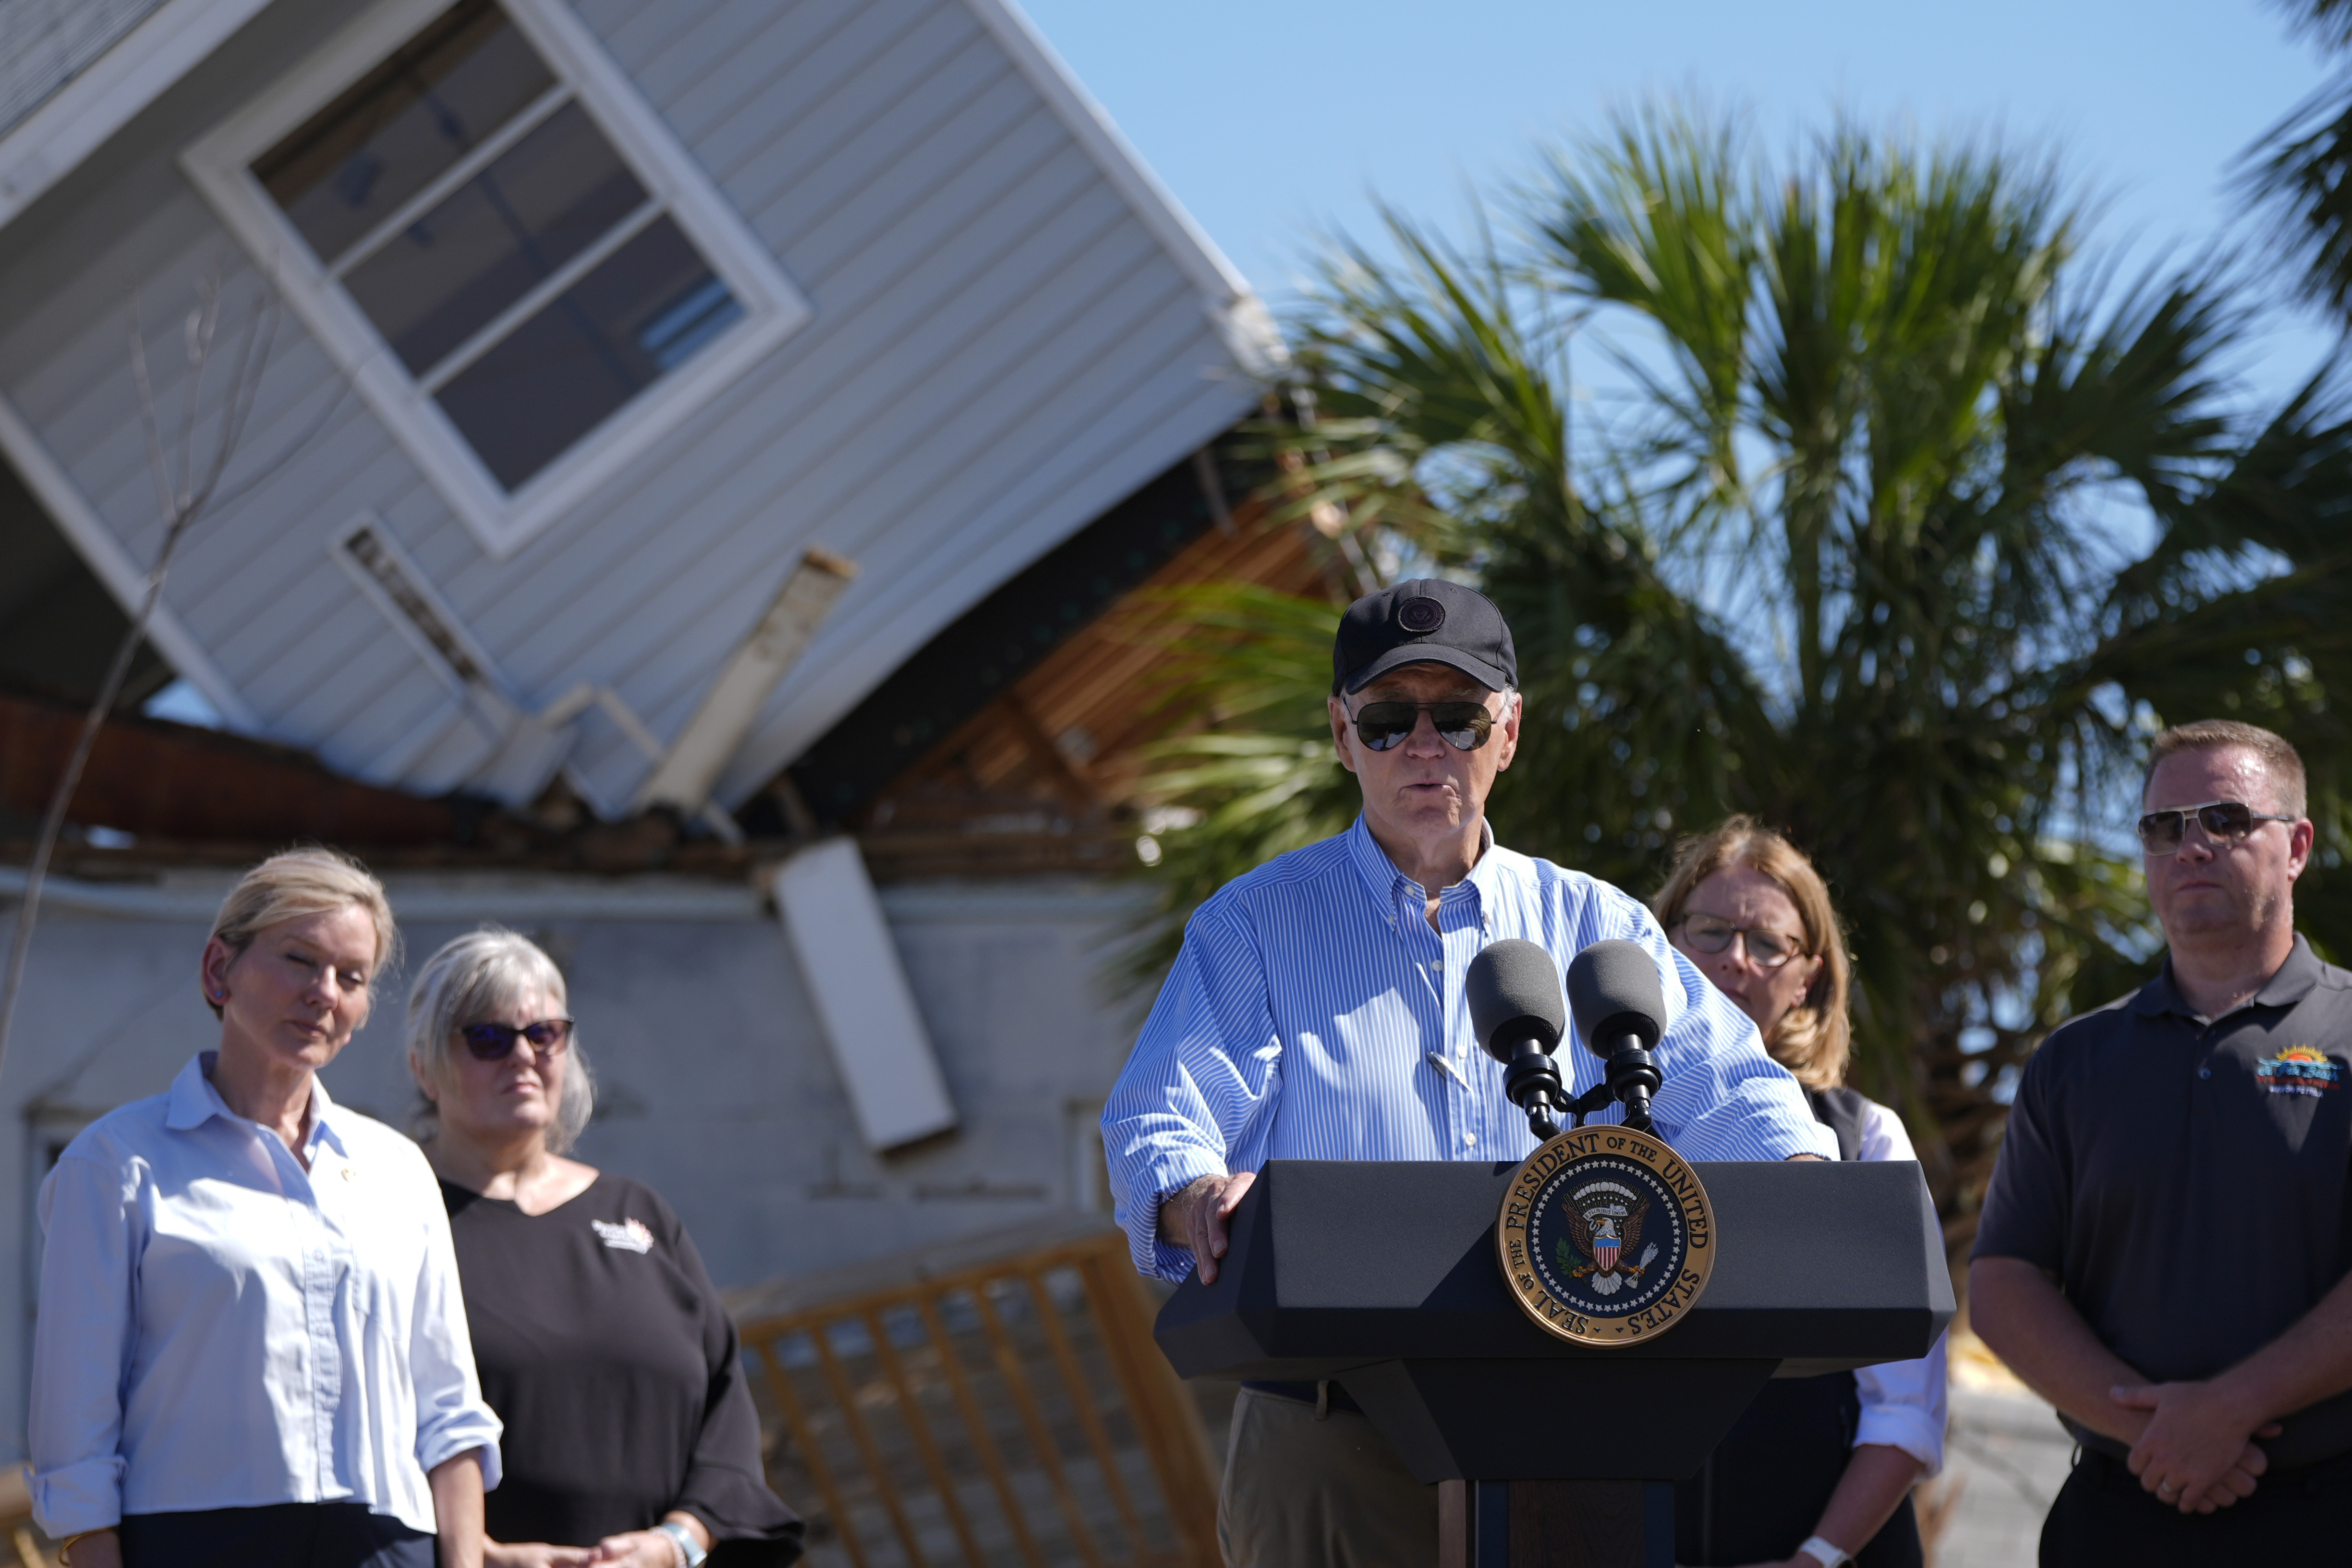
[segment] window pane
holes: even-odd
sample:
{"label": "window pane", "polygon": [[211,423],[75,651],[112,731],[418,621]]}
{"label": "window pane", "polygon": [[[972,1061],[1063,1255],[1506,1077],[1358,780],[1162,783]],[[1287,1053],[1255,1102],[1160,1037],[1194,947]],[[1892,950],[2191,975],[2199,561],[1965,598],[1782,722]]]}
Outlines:
{"label": "window pane", "polygon": [[564,106],[346,277],[344,285],[413,373],[421,376],[501,311],[604,236],[644,202],[646,195],[578,103]]}
{"label": "window pane", "polygon": [[658,219],[442,388],[436,399],[502,485],[515,489],[662,374],[691,355],[741,315],[741,309],[667,216]]}
{"label": "window pane", "polygon": [[546,67],[491,0],[470,0],[447,14],[255,163],[252,170],[322,260],[330,264],[359,238],[554,83]]}

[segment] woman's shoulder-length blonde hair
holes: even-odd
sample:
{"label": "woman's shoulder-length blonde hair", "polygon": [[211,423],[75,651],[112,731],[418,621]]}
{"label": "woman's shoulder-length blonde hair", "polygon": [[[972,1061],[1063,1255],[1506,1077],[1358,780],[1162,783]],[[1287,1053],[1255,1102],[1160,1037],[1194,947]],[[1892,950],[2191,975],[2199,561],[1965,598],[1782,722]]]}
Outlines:
{"label": "woman's shoulder-length blonde hair", "polygon": [[[544,992],[558,1008],[568,1012],[568,988],[560,968],[543,950],[525,936],[496,925],[487,925],[446,942],[421,965],[407,1001],[406,1039],[413,1075],[446,1089],[456,1079],[452,1047],[457,1030],[520,1002],[533,991]],[[561,1154],[573,1145],[593,1115],[594,1079],[575,1026],[566,1054],[554,1123],[545,1132],[549,1152]],[[415,1130],[422,1141],[437,1130],[438,1106],[425,1096]]]}
{"label": "woman's shoulder-length blonde hair", "polygon": [[1764,1042],[1769,1052],[1810,1089],[1830,1089],[1843,1083],[1850,1057],[1850,963],[1843,934],[1824,881],[1808,858],[1780,834],[1745,815],[1734,815],[1708,833],[1681,840],[1666,881],[1650,901],[1658,920],[1670,930],[1680,920],[1692,891],[1710,875],[1728,868],[1744,866],[1771,879],[1790,896],[1802,923],[1806,952],[1822,957],[1821,971],[1801,1002],[1783,1016]]}

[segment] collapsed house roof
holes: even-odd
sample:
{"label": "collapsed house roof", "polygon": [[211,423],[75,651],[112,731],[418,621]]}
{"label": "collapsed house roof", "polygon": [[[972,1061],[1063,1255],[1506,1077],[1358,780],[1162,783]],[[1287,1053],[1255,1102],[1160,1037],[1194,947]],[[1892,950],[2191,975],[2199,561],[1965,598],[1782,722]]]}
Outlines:
{"label": "collapsed house roof", "polygon": [[[1255,408],[1277,347],[1244,283],[1160,188],[1018,14],[999,0],[808,0],[760,7],[505,0],[499,11],[415,0],[168,0],[161,5],[44,1],[0,13],[0,453],[118,603],[132,604],[163,531],[127,321],[136,315],[154,424],[205,438],[241,389],[252,410],[211,505],[187,531],[150,639],[236,729],[311,754],[340,775],[414,795],[491,794],[520,808],[558,778],[598,816],[626,817],[722,674],[770,621],[813,551],[844,563],[839,594],[789,675],[752,706],[709,784],[719,805],[743,804],[1002,585],[1150,489]],[[732,309],[673,372],[518,484],[485,484],[429,402],[435,383],[410,377],[250,170],[370,89],[367,69],[450,19],[515,33],[589,129],[606,137],[659,208],[704,254]],[[191,310],[217,316],[215,358],[193,367]],[[259,370],[239,389],[231,353],[250,340]]]}
{"label": "collapsed house roof", "polygon": [[[296,838],[351,846],[384,868],[515,867],[615,874],[655,870],[735,879],[773,858],[778,841],[816,831],[855,831],[877,879],[1114,871],[1133,859],[1134,810],[1145,748],[1191,719],[1151,703],[1156,671],[1184,625],[1183,588],[1234,580],[1305,595],[1334,591],[1329,547],[1308,525],[1272,524],[1248,493],[1253,469],[1207,452],[1163,475],[961,616],[737,814],[751,838],[740,845],[687,836],[667,813],[604,824],[550,802],[520,814],[478,795],[424,798],[342,778],[304,752],[245,736],[120,712],[102,731],[69,818],[87,832],[61,852],[60,866],[82,877],[139,875],[156,864],[243,863]],[[84,664],[75,690],[0,684],[0,840],[27,838],[71,748],[95,681]]]}

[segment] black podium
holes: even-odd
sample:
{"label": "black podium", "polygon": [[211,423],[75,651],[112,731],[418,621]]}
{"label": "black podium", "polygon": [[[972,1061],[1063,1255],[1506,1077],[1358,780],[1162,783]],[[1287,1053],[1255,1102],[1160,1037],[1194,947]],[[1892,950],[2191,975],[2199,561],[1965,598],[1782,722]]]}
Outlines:
{"label": "black podium", "polygon": [[1441,1483],[1442,1559],[1447,1568],[1671,1564],[1673,1481],[1692,1476],[1768,1380],[1924,1356],[1956,1310],[1939,1230],[1918,1166],[1909,1163],[1695,1163],[1713,1205],[1718,1251],[1706,1292],[1681,1321],[1656,1339],[1606,1348],[1570,1342],[1538,1329],[1512,1298],[1496,1258],[1495,1226],[1513,1164],[1278,1161],[1269,1163],[1234,1215],[1231,1247],[1213,1286],[1187,1279],[1160,1313],[1154,1334],[1180,1375],[1339,1382],[1423,1482]]}

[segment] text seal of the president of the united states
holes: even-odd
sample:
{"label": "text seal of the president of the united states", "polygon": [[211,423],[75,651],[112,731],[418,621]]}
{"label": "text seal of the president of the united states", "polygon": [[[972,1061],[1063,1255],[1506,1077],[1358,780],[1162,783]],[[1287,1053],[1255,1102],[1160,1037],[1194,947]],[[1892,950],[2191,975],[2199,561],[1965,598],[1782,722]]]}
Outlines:
{"label": "text seal of the president of the united states", "polygon": [[1546,1142],[1514,1173],[1496,1228],[1497,1254],[1515,1297],[1534,1321],[1550,1332],[1580,1343],[1614,1346],[1653,1337],[1678,1321],[1706,1289],[1717,1243],[1708,1198],[1695,1171],[1659,1138],[1613,1125],[1568,1131]]}

